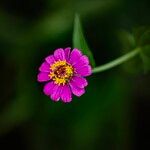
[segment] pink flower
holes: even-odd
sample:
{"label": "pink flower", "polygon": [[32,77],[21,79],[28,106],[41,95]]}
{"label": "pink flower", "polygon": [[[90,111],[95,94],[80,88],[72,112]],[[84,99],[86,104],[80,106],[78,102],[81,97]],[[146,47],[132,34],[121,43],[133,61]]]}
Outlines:
{"label": "pink flower", "polygon": [[84,77],[91,75],[92,71],[92,69],[90,65],[89,66],[89,61],[88,57],[82,54],[81,51],[75,48],[71,51],[69,47],[64,49],[60,48],[55,50],[54,55],[49,55],[49,56],[45,58],[45,60],[40,67],[39,70],[40,71],[36,79],[40,82],[45,82],[49,81],[50,82],[46,83],[43,90],[45,94],[55,101],[59,101],[60,99],[64,102],[70,102],[72,99],[72,93],[77,96],[79,97],[85,93],[85,89],[84,89],[88,84],[87,80]]}

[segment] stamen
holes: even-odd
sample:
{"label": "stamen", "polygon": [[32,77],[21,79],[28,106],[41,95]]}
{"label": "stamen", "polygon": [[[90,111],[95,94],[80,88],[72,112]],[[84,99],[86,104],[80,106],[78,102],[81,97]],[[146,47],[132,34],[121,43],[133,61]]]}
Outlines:
{"label": "stamen", "polygon": [[50,66],[50,67],[51,73],[50,71],[49,77],[56,83],[54,84],[62,85],[60,84],[65,85],[70,80],[73,75],[74,71],[74,69],[71,64],[70,64],[65,61],[59,61],[61,60],[57,61],[53,64]]}

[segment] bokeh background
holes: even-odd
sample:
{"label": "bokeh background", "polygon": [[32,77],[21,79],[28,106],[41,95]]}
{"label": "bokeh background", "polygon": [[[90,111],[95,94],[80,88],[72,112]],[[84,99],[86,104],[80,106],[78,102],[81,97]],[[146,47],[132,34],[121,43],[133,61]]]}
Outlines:
{"label": "bokeh background", "polygon": [[38,68],[45,56],[50,55],[57,47],[72,47],[72,39],[74,15],[77,11],[80,15],[85,36],[93,53],[97,66],[105,63],[133,49],[128,49],[126,44],[122,44],[123,35],[119,31],[124,30],[132,33],[133,28],[144,25],[149,26],[150,20],[150,0],[78,0],[74,1],[64,0],[0,0],[0,61],[1,67],[0,80],[0,149],[3,150],[13,149],[18,150],[109,150],[137,150],[150,149],[150,123],[149,119],[150,111],[150,74],[143,71],[142,67],[142,63],[138,57],[120,66],[104,72],[88,77],[89,85],[86,89],[86,94],[79,98],[74,97],[70,104],[65,104],[61,102],[54,103],[42,93],[43,84],[37,83],[36,77],[38,72]]}

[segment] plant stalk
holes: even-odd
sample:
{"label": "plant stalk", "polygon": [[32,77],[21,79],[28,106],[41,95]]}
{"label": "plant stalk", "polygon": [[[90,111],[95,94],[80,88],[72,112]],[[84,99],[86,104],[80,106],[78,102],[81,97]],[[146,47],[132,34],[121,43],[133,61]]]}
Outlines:
{"label": "plant stalk", "polygon": [[137,48],[132,51],[114,60],[110,62],[100,66],[94,68],[92,72],[95,73],[97,73],[105,71],[117,66],[129,60],[134,57],[138,54],[139,54],[140,50],[140,48]]}

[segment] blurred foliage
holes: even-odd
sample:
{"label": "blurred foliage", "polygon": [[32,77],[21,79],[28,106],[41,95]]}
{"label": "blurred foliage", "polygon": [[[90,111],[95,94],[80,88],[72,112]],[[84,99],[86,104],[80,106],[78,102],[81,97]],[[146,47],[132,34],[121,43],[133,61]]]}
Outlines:
{"label": "blurred foliage", "polygon": [[143,61],[144,69],[144,70],[146,74],[149,70],[150,72],[150,45],[146,45],[148,46],[144,46],[142,49],[141,54],[140,54]]}
{"label": "blurred foliage", "polygon": [[[59,149],[72,150],[78,149],[97,150],[126,150],[135,149],[142,144],[142,149],[148,145],[149,140],[144,136],[140,136],[136,130],[136,120],[138,113],[143,105],[144,112],[146,111],[145,106],[149,111],[149,101],[150,97],[149,92],[149,73],[145,76],[141,70],[142,64],[139,57],[122,66],[103,73],[94,75],[88,78],[89,84],[85,95],[80,98],[73,97],[73,102],[69,104],[55,103],[43,94],[42,90],[43,86],[37,83],[36,78],[38,72],[38,68],[45,56],[52,53],[57,47],[67,47],[72,45],[72,37],[74,16],[76,12],[79,13],[82,19],[82,24],[87,42],[94,56],[97,65],[103,64],[124,53],[130,51],[138,45],[145,45],[141,53],[145,66],[149,66],[149,30],[142,31],[143,29],[139,32],[138,36],[133,34],[132,29],[138,26],[149,26],[149,18],[150,12],[148,0],[92,0],[94,1],[84,0],[71,1],[63,0],[21,0],[2,0],[0,3],[0,52],[1,72],[0,76],[1,80],[0,117],[0,147],[5,150],[12,148],[18,149],[39,150]],[[148,121],[148,117],[142,116],[142,123]],[[122,30],[119,37],[115,34]],[[141,132],[146,129],[140,127]],[[140,37],[136,41],[135,38]]]}
{"label": "blurred foliage", "polygon": [[138,46],[141,47],[141,51],[140,55],[142,59],[145,73],[147,73],[150,69],[150,28],[148,27],[141,27],[134,29],[134,32],[135,40]]}
{"label": "blurred foliage", "polygon": [[[133,33],[122,30],[118,32],[118,36],[123,49],[123,50],[127,52],[132,50],[136,48],[140,48],[141,49],[140,53],[140,57],[137,58],[139,59],[134,59],[128,63],[130,65],[126,65],[127,69],[128,70],[129,70],[129,66],[131,66],[130,70],[133,72],[137,71],[138,73],[140,69],[140,72],[144,70],[145,74],[146,73],[150,70],[150,32],[149,27],[139,27],[137,28],[133,28],[135,29],[131,32]],[[134,66],[138,65],[136,64],[140,64],[137,66],[139,66],[138,68],[134,67]],[[142,59],[143,63],[142,65],[141,61]],[[134,68],[136,69],[133,69]]]}

